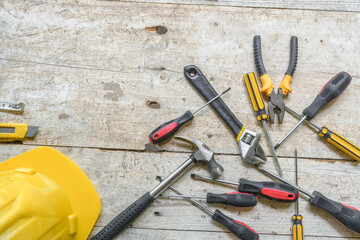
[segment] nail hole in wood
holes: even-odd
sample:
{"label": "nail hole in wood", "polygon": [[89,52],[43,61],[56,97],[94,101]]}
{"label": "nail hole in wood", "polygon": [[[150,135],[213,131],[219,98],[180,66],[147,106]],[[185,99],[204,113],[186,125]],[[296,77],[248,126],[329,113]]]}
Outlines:
{"label": "nail hole in wood", "polygon": [[160,108],[160,104],[158,102],[154,101],[147,101],[146,104],[147,106],[153,109],[159,109]]}
{"label": "nail hole in wood", "polygon": [[167,28],[163,26],[155,26],[153,27],[146,27],[145,30],[149,32],[153,32],[158,34],[161,35],[166,34],[167,30]]}

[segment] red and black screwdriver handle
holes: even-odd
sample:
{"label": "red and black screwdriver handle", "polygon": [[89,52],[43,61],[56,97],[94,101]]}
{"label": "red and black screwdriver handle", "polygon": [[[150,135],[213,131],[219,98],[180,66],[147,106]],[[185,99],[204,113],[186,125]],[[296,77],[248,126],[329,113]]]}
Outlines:
{"label": "red and black screwdriver handle", "polygon": [[245,192],[254,194],[258,194],[266,198],[280,202],[296,202],[298,199],[299,195],[299,191],[295,188],[287,184],[282,183],[278,182],[260,182],[250,181],[243,178],[242,177],[239,181],[238,190],[241,192]]}
{"label": "red and black screwdriver handle", "polygon": [[257,205],[258,199],[257,197],[252,194],[239,192],[234,192],[230,193],[222,194],[207,193],[207,203],[217,203],[238,207],[252,207]]}
{"label": "red and black screwdriver handle", "polygon": [[309,120],[313,119],[319,111],[321,109],[341,95],[343,91],[347,88],[350,83],[352,78],[348,73],[344,72],[341,72],[337,74],[326,83],[320,91],[316,98],[315,99],[303,112],[304,116],[305,114]]}
{"label": "red and black screwdriver handle", "polygon": [[191,111],[189,110],[184,113],[184,114],[177,118],[167,122],[161,125],[151,132],[149,136],[149,139],[151,143],[156,144],[161,142],[169,138],[170,137],[180,128],[187,122],[193,119],[194,119],[194,117]]}
{"label": "red and black screwdriver handle", "polygon": [[324,210],[334,217],[336,219],[344,226],[349,229],[357,233],[360,233],[360,210],[357,209],[353,207],[345,205],[341,203],[331,200],[327,198],[319,192],[315,191],[314,191],[312,195],[314,196],[308,200],[311,204]]}
{"label": "red and black screwdriver handle", "polygon": [[222,224],[223,225],[234,234],[234,235],[243,240],[257,240],[259,239],[259,235],[251,228],[245,224],[243,223],[233,219],[225,215],[220,211],[216,209],[213,215],[212,214],[212,219]]}

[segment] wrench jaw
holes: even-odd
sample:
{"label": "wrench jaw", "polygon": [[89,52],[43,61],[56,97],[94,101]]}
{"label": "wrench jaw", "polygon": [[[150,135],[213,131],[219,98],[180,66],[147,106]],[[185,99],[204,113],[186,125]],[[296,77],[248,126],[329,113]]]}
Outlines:
{"label": "wrench jaw", "polygon": [[242,160],[247,163],[256,165],[258,164],[262,164],[266,163],[267,159],[263,149],[259,143],[261,137],[261,133],[256,133],[252,131],[245,129],[240,137],[238,142],[241,153]]}

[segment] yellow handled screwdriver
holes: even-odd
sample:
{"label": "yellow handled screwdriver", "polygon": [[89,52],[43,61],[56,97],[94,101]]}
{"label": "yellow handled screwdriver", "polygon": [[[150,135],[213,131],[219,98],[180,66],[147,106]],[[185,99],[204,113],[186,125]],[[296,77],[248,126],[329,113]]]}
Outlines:
{"label": "yellow handled screwdriver", "polygon": [[[296,214],[295,214],[292,216],[293,222],[292,230],[293,234],[293,240],[303,240],[304,238],[304,229],[302,223],[303,216],[299,214],[299,199],[295,202],[296,210]],[[297,187],[298,185],[298,166],[297,153],[297,149],[295,149],[295,183]]]}
{"label": "yellow handled screwdriver", "polygon": [[261,94],[256,75],[253,71],[249,73],[244,75],[244,78],[250,98],[254,109],[257,114],[257,120],[262,121],[264,129],[266,133],[267,139],[274,158],[276,164],[278,169],[279,176],[282,177],[283,175],[278,159],[276,154],[275,149],[270,136],[267,125],[266,121],[268,118],[268,116],[265,109],[265,106],[262,94]]}
{"label": "yellow handled screwdriver", "polygon": [[[310,120],[306,120],[306,124],[307,123],[318,133],[320,137],[324,137],[327,141],[336,147],[356,160],[360,162],[360,148],[336,132],[331,131],[326,125],[320,128],[312,122]],[[302,118],[303,116],[299,114],[289,107],[285,105],[285,109],[292,114],[299,118]]]}

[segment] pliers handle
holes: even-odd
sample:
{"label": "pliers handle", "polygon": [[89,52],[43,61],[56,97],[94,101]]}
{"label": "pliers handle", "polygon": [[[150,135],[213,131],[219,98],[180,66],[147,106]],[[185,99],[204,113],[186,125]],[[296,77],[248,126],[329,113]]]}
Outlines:
{"label": "pliers handle", "polygon": [[[268,96],[272,93],[273,89],[273,84],[270,78],[265,69],[262,57],[261,46],[261,38],[258,34],[254,38],[254,50],[255,64],[258,71],[260,75],[260,79],[262,84],[262,88],[260,91]],[[298,39],[296,36],[292,36],[290,42],[290,59],[288,68],[282,81],[279,87],[279,92],[281,88],[281,93],[283,97],[292,92],[292,90],[290,87],[290,83],[295,70],[296,69],[298,53]]]}

